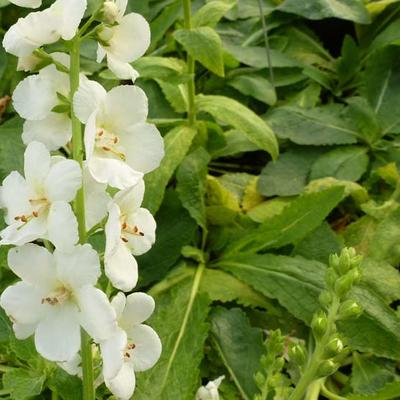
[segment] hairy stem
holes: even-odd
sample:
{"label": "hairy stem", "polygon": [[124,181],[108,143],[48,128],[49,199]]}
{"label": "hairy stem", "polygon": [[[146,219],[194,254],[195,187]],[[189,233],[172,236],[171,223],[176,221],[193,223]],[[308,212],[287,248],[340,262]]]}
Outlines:
{"label": "hairy stem", "polygon": [[[80,121],[77,118],[73,109],[73,96],[79,87],[80,67],[80,41],[79,37],[75,37],[71,42],[71,46],[70,55],[71,59],[70,72],[70,89],[71,111],[72,133],[72,149],[73,159],[77,161],[82,169],[84,156],[84,151],[82,129]],[[91,340],[88,334],[82,330],[81,333],[81,353],[82,363],[83,385],[83,400],[95,400],[95,395]],[[78,221],[79,241],[82,244],[86,242],[87,238],[85,219],[84,188],[82,187],[78,192],[74,202],[74,210]]]}
{"label": "hairy stem", "polygon": [[[188,86],[188,121],[191,126],[195,125],[196,121],[195,90],[195,60],[187,53],[187,57],[188,73],[190,78],[187,84]],[[184,18],[184,23],[185,29],[190,30],[192,29],[191,0],[183,0]]]}

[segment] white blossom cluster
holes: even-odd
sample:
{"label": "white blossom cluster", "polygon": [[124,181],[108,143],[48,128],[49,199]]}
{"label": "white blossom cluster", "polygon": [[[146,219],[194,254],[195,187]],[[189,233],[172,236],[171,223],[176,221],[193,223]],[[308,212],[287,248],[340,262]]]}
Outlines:
{"label": "white blossom cluster", "polygon": [[[145,190],[143,175],[158,167],[164,154],[162,137],[155,126],[146,122],[148,111],[147,97],[141,89],[133,85],[117,86],[108,92],[98,83],[81,74],[79,88],[72,100],[69,75],[70,57],[68,53],[51,53],[51,63],[20,82],[13,95],[13,106],[24,120],[22,139],[27,146],[24,157],[24,176],[15,170],[6,177],[0,189],[0,205],[3,209],[7,227],[0,232],[0,245],[13,245],[8,255],[9,267],[21,280],[1,293],[0,303],[12,321],[16,338],[24,339],[33,335],[37,351],[46,359],[57,362],[70,373],[80,374],[81,328],[86,331],[102,351],[104,383],[118,399],[130,399],[135,387],[135,371],[147,370],[155,364],[161,354],[161,342],[155,331],[143,323],[154,311],[154,301],[148,294],[137,292],[126,296],[123,292],[131,292],[138,280],[138,267],[135,257],[148,251],[155,241],[156,223],[149,211],[141,207]],[[62,39],[68,41],[75,37],[86,9],[86,0],[56,0],[49,8],[33,12],[20,19],[6,32],[3,42],[6,51],[18,57],[18,69],[28,71],[37,68],[41,61],[39,48]],[[98,43],[98,63],[107,57],[108,68],[119,78],[135,80],[138,75],[130,63],[143,55],[150,44],[150,29],[145,19],[135,12],[125,15],[127,0],[104,1],[101,15],[102,21],[95,30]],[[120,292],[110,301],[105,293],[96,286],[102,273],[99,255],[89,244],[79,244],[78,223],[71,204],[83,184],[87,231],[103,225],[106,237],[104,260],[104,272],[110,283]],[[84,135],[85,159],[82,170],[79,162],[60,155],[69,153],[72,134],[70,109],[85,126]],[[33,8],[41,7],[41,0],[10,0],[16,5]],[[50,153],[62,149],[54,155]]]}

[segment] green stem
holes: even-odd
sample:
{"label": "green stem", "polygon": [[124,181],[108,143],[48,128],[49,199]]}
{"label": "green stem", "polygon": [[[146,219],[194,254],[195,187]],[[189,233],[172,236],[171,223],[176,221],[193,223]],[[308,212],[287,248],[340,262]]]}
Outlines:
{"label": "green stem", "polygon": [[[196,123],[196,111],[195,98],[196,94],[195,89],[195,60],[188,53],[187,56],[188,73],[190,77],[187,84],[188,88],[188,121],[190,126],[194,126]],[[183,0],[184,18],[184,23],[185,29],[190,30],[192,29],[191,0]]]}
{"label": "green stem", "polygon": [[[72,149],[73,159],[77,161],[82,169],[84,156],[84,149],[81,123],[76,116],[73,109],[73,96],[79,87],[80,71],[80,40],[77,35],[71,42],[71,46],[70,55],[71,59],[70,72],[70,89],[71,111],[72,133]],[[87,333],[81,330],[81,353],[82,363],[83,385],[83,400],[95,400],[95,396],[91,339]],[[78,221],[79,241],[82,244],[86,242],[87,236],[85,218],[84,188],[82,187],[78,192],[74,202],[74,210]]]}
{"label": "green stem", "polygon": [[59,398],[57,390],[52,390],[51,396],[51,400],[58,400]]}
{"label": "green stem", "polygon": [[333,400],[346,400],[346,398],[336,394],[336,393],[331,392],[325,385],[326,384],[322,384],[321,387],[321,393],[327,398]]}
{"label": "green stem", "polygon": [[306,392],[313,383],[318,378],[319,368],[321,363],[324,358],[325,349],[335,328],[335,322],[338,310],[340,304],[338,299],[335,299],[328,312],[328,326],[326,331],[322,338],[317,341],[315,349],[307,366],[306,367],[304,372],[294,390],[288,400],[302,400]]}

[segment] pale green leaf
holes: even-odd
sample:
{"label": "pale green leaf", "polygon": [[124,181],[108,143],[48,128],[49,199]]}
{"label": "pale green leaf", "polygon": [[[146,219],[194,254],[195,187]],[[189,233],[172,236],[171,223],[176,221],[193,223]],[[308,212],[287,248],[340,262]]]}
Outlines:
{"label": "pale green leaf", "polygon": [[13,400],[24,400],[40,394],[42,392],[44,383],[46,379],[46,376],[41,374],[34,371],[29,371],[21,368],[17,368],[6,372],[3,376],[3,383],[4,389],[9,390]]}
{"label": "pale green leaf", "polygon": [[198,110],[211,114],[214,118],[232,126],[244,134],[251,142],[255,144],[261,149],[269,152],[274,159],[278,157],[278,144],[274,134],[270,127],[258,116],[252,111],[235,100],[224,96],[206,95],[198,95],[196,99],[196,103]]}
{"label": "pale green leaf", "polygon": [[379,391],[373,394],[361,395],[363,394],[355,394],[347,396],[347,400],[385,400],[398,399],[399,394],[400,390],[400,381],[396,381],[387,384]]}
{"label": "pale green leaf", "polygon": [[220,20],[237,2],[237,0],[212,0],[199,9],[193,16],[192,23],[194,27],[199,27],[204,26],[215,27]]}

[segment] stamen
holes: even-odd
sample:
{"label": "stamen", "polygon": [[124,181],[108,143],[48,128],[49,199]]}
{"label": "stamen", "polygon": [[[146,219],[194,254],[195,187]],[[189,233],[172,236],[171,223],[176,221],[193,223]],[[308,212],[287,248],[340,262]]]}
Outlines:
{"label": "stamen", "polygon": [[137,236],[145,237],[143,236],[145,236],[144,232],[140,231],[138,227],[136,225],[132,227],[125,222],[122,225],[122,230],[126,232],[127,233]]}
{"label": "stamen", "polygon": [[45,304],[46,303],[53,306],[58,304],[62,304],[63,303],[69,299],[71,295],[70,291],[68,290],[64,287],[61,288],[51,293],[47,296],[43,298],[42,297],[41,304]]}
{"label": "stamen", "polygon": [[129,242],[127,238],[123,237],[121,237],[121,240],[126,243],[128,243]]}

